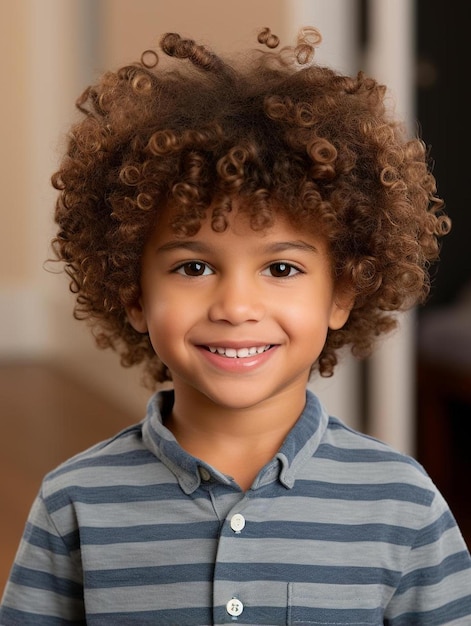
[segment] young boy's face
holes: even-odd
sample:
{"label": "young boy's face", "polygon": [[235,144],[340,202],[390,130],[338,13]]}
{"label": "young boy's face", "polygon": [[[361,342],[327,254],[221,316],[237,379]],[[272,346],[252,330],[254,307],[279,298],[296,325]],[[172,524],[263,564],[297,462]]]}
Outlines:
{"label": "young boy's face", "polygon": [[343,307],[334,288],[329,255],[322,239],[292,226],[283,218],[277,218],[273,226],[262,232],[253,231],[243,212],[234,211],[229,217],[229,226],[224,233],[213,232],[208,219],[195,236],[181,238],[175,235],[168,224],[168,213],[163,216],[146,246],[142,260],[141,297],[136,305],[128,309],[129,320],[136,330],[149,333],[154,350],[171,371],[176,394],[182,394],[229,409],[243,409],[292,394],[304,394],[311,368],[323,348],[328,328],[338,329],[347,321],[349,310]]}

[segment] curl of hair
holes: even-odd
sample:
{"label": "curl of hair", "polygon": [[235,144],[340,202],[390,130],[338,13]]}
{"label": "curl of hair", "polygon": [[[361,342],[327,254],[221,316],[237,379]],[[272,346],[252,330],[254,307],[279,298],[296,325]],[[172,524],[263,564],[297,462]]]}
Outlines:
{"label": "curl of hair", "polygon": [[257,40],[258,39],[258,43],[265,44],[268,48],[272,49],[276,48],[280,42],[279,37],[271,32],[270,28],[266,27],[259,32]]}
{"label": "curl of hair", "polygon": [[127,321],[126,310],[140,299],[141,254],[163,208],[172,210],[172,225],[176,236],[193,236],[207,218],[216,232],[224,231],[235,199],[240,210],[246,212],[254,230],[264,230],[281,214],[296,227],[324,237],[330,246],[333,276],[339,288],[353,295],[353,307],[344,328],[330,332],[316,367],[324,377],[332,374],[341,348],[349,344],[356,357],[369,355],[378,336],[394,328],[396,312],[424,301],[430,288],[429,267],[439,256],[439,239],[450,230],[450,221],[437,194],[425,144],[418,138],[408,138],[397,120],[391,119],[385,105],[385,87],[362,73],[350,78],[313,62],[314,50],[321,40],[317,29],[305,28],[293,47],[272,51],[277,38],[265,28],[258,40],[270,50],[257,50],[241,69],[227,63],[206,48],[171,32],[161,39],[161,51],[174,59],[167,69],[147,50],[139,62],[104,74],[95,85],[88,87],[76,102],[82,118],[70,129],[66,151],[52,182],[58,193],[55,216],[58,229],[52,245],[56,258],[64,263],[76,301],[74,315],[91,323],[98,346],[118,351],[125,366],[144,362],[151,381],[167,380],[170,374],[154,351],[147,335],[137,333]]}

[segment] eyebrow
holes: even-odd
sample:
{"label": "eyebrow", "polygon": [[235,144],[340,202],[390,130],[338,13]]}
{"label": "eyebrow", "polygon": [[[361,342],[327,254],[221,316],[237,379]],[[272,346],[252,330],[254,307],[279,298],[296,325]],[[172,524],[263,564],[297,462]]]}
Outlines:
{"label": "eyebrow", "polygon": [[[199,253],[207,253],[211,251],[211,247],[208,246],[203,242],[195,240],[174,240],[166,243],[158,247],[156,253],[164,252],[181,249]],[[292,241],[283,241],[270,243],[262,249],[263,252],[270,253],[278,253],[293,249],[310,252],[318,253],[318,249],[313,245],[301,240],[294,240]]]}
{"label": "eyebrow", "polygon": [[318,253],[318,249],[313,245],[306,242],[302,240],[296,240],[294,241],[289,241],[275,242],[267,247],[267,251],[272,252],[282,252],[286,250],[295,249],[305,251]]}
{"label": "eyebrow", "polygon": [[195,252],[207,252],[211,249],[207,245],[202,242],[189,240],[188,241],[182,240],[174,240],[176,241],[171,241],[159,246],[156,250],[157,253],[181,249],[187,250]]}

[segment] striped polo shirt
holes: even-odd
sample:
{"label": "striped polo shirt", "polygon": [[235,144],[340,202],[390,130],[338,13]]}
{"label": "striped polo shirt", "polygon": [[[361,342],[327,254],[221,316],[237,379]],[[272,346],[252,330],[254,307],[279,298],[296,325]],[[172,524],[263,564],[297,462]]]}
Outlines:
{"label": "striped polo shirt", "polygon": [[46,476],[29,518],[0,608],[0,624],[28,626],[161,624],[179,626],[221,624],[282,625],[347,625],[430,626],[446,624],[469,626],[471,622],[471,558],[449,508],[420,465],[378,441],[354,431],[326,413],[316,397],[308,391],[305,409],[273,460],[262,469],[250,489],[244,493],[232,479],[183,451],[161,419],[172,409],[173,393],[167,390],[151,397],[146,419],[114,437],[74,457]]}

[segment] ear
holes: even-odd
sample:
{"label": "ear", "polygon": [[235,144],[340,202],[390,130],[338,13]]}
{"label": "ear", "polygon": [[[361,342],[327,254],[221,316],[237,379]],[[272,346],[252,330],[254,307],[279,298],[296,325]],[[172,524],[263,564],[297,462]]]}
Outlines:
{"label": "ear", "polygon": [[344,289],[338,291],[335,295],[329,320],[329,328],[332,330],[339,330],[345,325],[348,319],[355,302],[355,298],[353,294],[350,290]]}
{"label": "ear", "polygon": [[147,319],[143,305],[140,299],[134,305],[128,306],[125,309],[128,320],[131,325],[137,332],[142,333],[146,333],[148,330]]}

